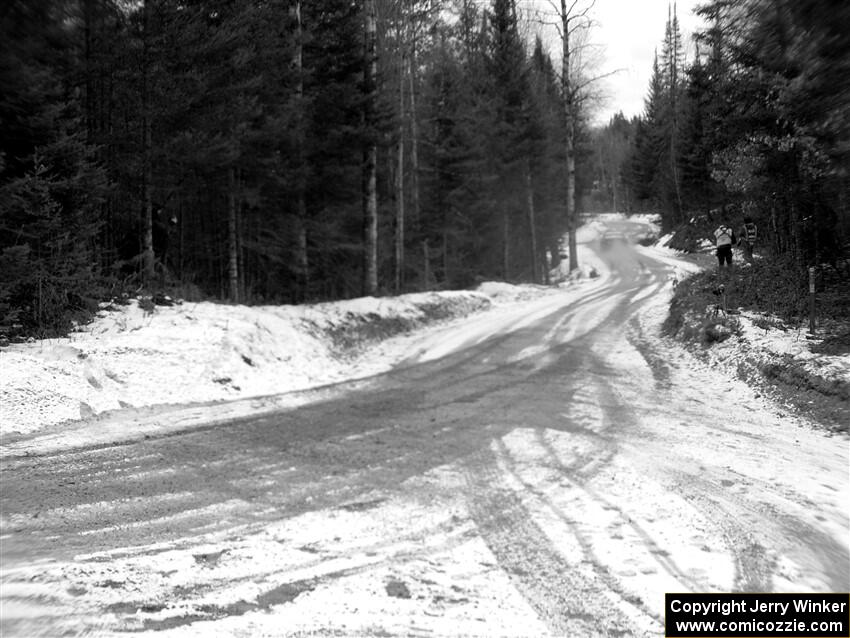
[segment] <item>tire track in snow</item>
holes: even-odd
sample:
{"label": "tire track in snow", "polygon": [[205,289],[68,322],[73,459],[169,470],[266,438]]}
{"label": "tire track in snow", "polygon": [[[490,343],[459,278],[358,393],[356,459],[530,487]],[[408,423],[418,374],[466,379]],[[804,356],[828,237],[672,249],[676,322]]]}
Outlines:
{"label": "tire track in snow", "polygon": [[[499,439],[496,443],[498,450],[498,457],[511,477],[524,488],[524,491],[532,495],[559,520],[567,527],[582,549],[583,555],[588,561],[596,576],[607,588],[611,593],[625,603],[659,624],[663,624],[663,618],[654,613],[643,601],[625,591],[616,577],[611,574],[596,554],[591,539],[580,529],[579,522],[569,515],[544,492],[521,476],[516,464],[503,441]],[[585,493],[594,503],[603,509],[616,511],[621,518],[633,526],[637,525],[617,507],[579,483],[568,479],[572,487]],[[646,538],[652,546],[651,554],[659,548],[642,529],[641,536]],[[563,468],[558,459],[554,457],[554,462]],[[541,434],[538,430],[538,441]]]}
{"label": "tire track in snow", "polygon": [[[643,542],[653,560],[667,573],[684,585],[691,591],[701,591],[701,585],[686,573],[652,537],[644,528],[621,508],[587,485],[585,480],[579,479],[572,469],[563,464],[559,456],[550,443],[538,432],[537,436],[540,447],[546,451],[548,457],[575,489],[581,490],[591,501],[610,511],[616,512],[620,519],[630,527]],[[641,606],[642,610],[651,615],[647,607]],[[541,494],[541,498],[548,499],[545,495]],[[557,507],[552,503],[553,510]]]}
{"label": "tire track in snow", "polygon": [[651,343],[646,339],[637,316],[633,316],[628,323],[626,332],[626,336],[629,342],[646,362],[652,374],[657,389],[664,390],[671,388],[671,367],[665,359],[653,349]]}
{"label": "tire track in snow", "polygon": [[[779,511],[763,502],[742,497],[715,480],[678,472],[677,477],[683,488],[679,490],[685,498],[719,525],[735,562],[735,587],[740,591],[758,591],[769,592],[774,590],[773,577],[779,560],[783,555],[783,549],[777,542],[783,543],[791,551],[805,549],[807,557],[815,561],[826,578],[826,587],[833,591],[844,591],[850,583],[846,568],[850,563],[847,547],[839,544],[834,538],[797,518]],[[756,492],[768,492],[773,487],[768,483],[763,483],[756,488]]]}
{"label": "tire track in snow", "polygon": [[711,521],[721,529],[723,537],[734,561],[735,571],[733,587],[734,591],[751,592],[773,592],[772,574],[777,561],[754,536],[749,530],[750,526],[742,524],[743,511],[734,511],[709,494],[694,492],[695,482],[700,484],[700,488],[704,491],[706,482],[696,481],[689,475],[686,488],[680,490],[686,499],[690,502]]}
{"label": "tire track in snow", "polygon": [[482,538],[500,565],[539,616],[556,635],[577,636],[635,636],[630,619],[608,600],[607,589],[598,582],[586,576],[563,556],[535,521],[516,493],[505,480],[498,466],[497,458],[491,450],[483,449],[467,459],[465,470],[469,510]]}

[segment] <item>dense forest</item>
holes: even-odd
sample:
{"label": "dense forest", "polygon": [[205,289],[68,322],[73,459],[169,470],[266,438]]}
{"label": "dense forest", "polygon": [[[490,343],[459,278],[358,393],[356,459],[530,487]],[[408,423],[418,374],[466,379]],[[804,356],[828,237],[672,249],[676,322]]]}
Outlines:
{"label": "dense forest", "polygon": [[592,170],[594,187],[583,208],[659,212],[664,231],[679,230],[683,248],[720,222],[739,224],[745,215],[758,223],[760,248],[776,264],[783,264],[801,286],[809,266],[845,266],[850,252],[850,4],[837,0],[712,0],[697,9],[706,26],[689,45],[683,41],[674,4],[655,58],[643,115],[630,119],[616,115],[607,126],[593,132]]}
{"label": "dense forest", "polygon": [[59,333],[105,298],[145,292],[246,303],[288,303],[471,285],[485,278],[545,282],[566,230],[573,244],[578,214],[595,210],[660,211],[665,230],[718,210],[733,216],[745,211],[758,219],[773,249],[797,268],[845,256],[850,232],[847,163],[850,5],[836,0],[713,0],[700,9],[709,27],[699,35],[690,61],[673,10],[656,61],[643,115],[593,130],[580,52],[589,14],[575,3],[547,3],[561,42],[551,52],[536,35],[529,1],[499,0],[5,0],[0,15],[0,327],[35,334]]}
{"label": "dense forest", "polygon": [[[166,291],[186,297],[215,297],[243,303],[294,302],[469,285],[483,278],[544,281],[546,255],[558,255],[557,239],[566,226],[566,172],[565,130],[581,124],[577,105],[565,119],[564,92],[575,94],[539,41],[529,42],[514,1],[353,0],[8,0],[0,10],[3,37],[0,43],[0,123],[0,325],[17,324],[29,330],[62,330],[75,313],[121,291]],[[584,17],[564,15],[564,24],[578,30]]]}

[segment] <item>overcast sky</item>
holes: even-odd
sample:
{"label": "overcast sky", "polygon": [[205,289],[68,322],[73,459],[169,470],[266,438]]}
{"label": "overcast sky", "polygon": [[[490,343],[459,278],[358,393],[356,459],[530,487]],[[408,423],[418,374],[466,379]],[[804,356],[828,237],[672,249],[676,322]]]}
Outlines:
{"label": "overcast sky", "polygon": [[[603,71],[624,69],[605,81],[605,87],[608,97],[598,120],[605,122],[616,112],[622,110],[627,117],[639,114],[642,110],[651,75],[654,51],[661,48],[668,11],[669,0],[597,0],[594,10],[599,25],[591,34],[591,40],[601,45],[603,50]],[[701,22],[693,13],[693,8],[703,0],[680,0],[677,4],[677,13],[688,59],[692,57],[694,48],[691,36]]]}
{"label": "overcast sky", "polygon": [[[597,76],[619,69],[613,76],[600,81],[597,87],[605,94],[605,101],[594,108],[596,124],[605,124],[618,110],[628,117],[642,113],[650,79],[655,48],[661,49],[669,7],[672,3],[667,0],[596,0],[591,12],[596,24],[590,34],[590,41],[597,45]],[[692,57],[694,48],[691,37],[701,21],[693,13],[693,8],[705,0],[678,0],[677,13],[688,59]],[[518,4],[529,9],[533,7],[546,12],[552,18],[552,1],[558,6],[560,0],[527,0]],[[548,39],[552,56],[556,61],[560,55],[556,35],[551,33]],[[578,7],[587,7],[592,0],[579,0]]]}

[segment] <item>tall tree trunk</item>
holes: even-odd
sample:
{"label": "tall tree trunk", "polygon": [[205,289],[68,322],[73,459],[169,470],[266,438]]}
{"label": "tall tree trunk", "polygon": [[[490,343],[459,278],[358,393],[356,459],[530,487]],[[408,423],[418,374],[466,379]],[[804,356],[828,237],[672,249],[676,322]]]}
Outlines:
{"label": "tall tree trunk", "polygon": [[431,277],[430,274],[430,258],[428,240],[427,238],[422,241],[424,267],[423,268],[423,278],[424,282],[423,286],[423,290],[429,290]]}
{"label": "tall tree trunk", "polygon": [[230,300],[235,303],[240,303],[238,256],[239,249],[238,244],[238,224],[236,184],[235,169],[231,167],[228,170],[228,284],[228,296]]}
{"label": "tall tree trunk", "polygon": [[671,174],[673,181],[678,211],[677,217],[681,223],[686,221],[682,200],[678,161],[677,159],[678,147],[677,142],[679,128],[678,99],[678,65],[675,53],[675,48],[672,56],[670,73],[671,77],[670,98],[670,103],[672,119],[670,133],[670,154]]}
{"label": "tall tree trunk", "polygon": [[571,50],[570,45],[570,17],[567,7],[566,0],[561,0],[562,54],[562,63],[561,84],[564,109],[566,162],[565,199],[568,234],[569,258],[569,271],[578,269],[576,235],[577,225],[575,187],[575,132],[574,97],[569,75]]}
{"label": "tall tree trunk", "polygon": [[600,185],[603,191],[607,190],[607,187],[609,183],[609,178],[602,147],[605,142],[604,140],[598,143],[597,146],[598,163],[600,174]]}
{"label": "tall tree trunk", "polygon": [[182,190],[179,190],[177,195],[178,225],[178,231],[179,235],[178,242],[179,253],[177,271],[178,269],[178,278],[180,281],[184,281],[184,258],[185,252],[184,247],[185,233],[184,235],[185,223],[183,204],[183,195]]}
{"label": "tall tree trunk", "polygon": [[[108,175],[114,174],[116,163],[114,128],[113,116],[115,111],[114,102],[114,74],[111,68],[108,74],[108,82],[103,82],[108,88],[108,99],[103,99],[105,111],[106,147],[106,163]],[[110,261],[115,258],[116,253],[115,246],[115,218],[114,214],[116,194],[110,191],[105,204],[106,217],[104,227],[107,239],[106,244],[107,248],[106,253]]]}
{"label": "tall tree trunk", "polygon": [[449,254],[448,225],[444,225],[441,236],[442,250],[442,267],[443,283],[447,283],[450,281]]}
{"label": "tall tree trunk", "polygon": [[503,250],[502,257],[502,276],[505,281],[509,280],[510,254],[509,244],[510,238],[510,227],[508,211],[506,207],[503,211],[502,220],[502,246]]}
{"label": "tall tree trunk", "polygon": [[[394,287],[397,294],[401,292],[403,286],[405,221],[404,164],[404,138],[405,132],[404,111],[405,107],[404,92],[404,75],[405,57],[402,42],[402,29],[400,25],[398,29],[399,61],[399,117],[397,153],[397,165],[395,173],[396,218],[395,223],[395,268]],[[401,14],[399,19],[403,21],[403,10]]]}
{"label": "tall tree trunk", "polygon": [[527,211],[530,234],[530,241],[532,277],[534,283],[539,283],[537,238],[536,219],[534,204],[534,197],[531,164],[527,159],[526,164],[526,180]]}
{"label": "tall tree trunk", "polygon": [[615,174],[615,176],[612,180],[612,198],[613,212],[620,212],[618,193],[618,178]]}
{"label": "tall tree trunk", "polygon": [[[676,135],[678,126],[676,117],[674,114],[672,124],[670,145],[671,165],[671,169],[674,185],[674,189],[678,211],[678,218],[680,222],[684,222],[686,218],[682,201],[678,164],[676,157],[677,152],[676,141]],[[674,109],[676,108],[674,104]]]}
{"label": "tall tree trunk", "polygon": [[292,16],[295,20],[296,30],[294,61],[296,69],[297,126],[296,141],[298,166],[296,179],[295,254],[296,289],[295,297],[298,302],[302,302],[307,299],[309,286],[309,269],[307,223],[306,186],[304,140],[304,100],[303,47],[303,27],[301,9],[301,0],[296,0],[291,8]]}
{"label": "tall tree trunk", "polygon": [[413,208],[412,215],[414,224],[418,224],[420,219],[420,195],[418,141],[418,124],[416,106],[416,32],[415,27],[411,45],[409,64],[409,98],[410,120],[411,152],[411,176],[412,204]]}
{"label": "tall tree trunk", "polygon": [[94,13],[92,8],[93,0],[84,0],[83,9],[84,31],[85,86],[85,105],[86,121],[87,141],[90,145],[94,141],[95,121],[95,112],[94,87],[92,53],[92,22]]}
{"label": "tall tree trunk", "polygon": [[150,23],[150,11],[149,0],[143,0],[143,8],[142,100],[143,135],[142,154],[142,169],[143,241],[143,279],[145,286],[150,286],[153,281],[155,272],[155,259],[153,243],[152,167],[152,131],[150,95],[151,90],[150,67]]}
{"label": "tall tree trunk", "polygon": [[375,0],[365,0],[365,63],[364,84],[366,96],[364,110],[364,122],[369,140],[364,153],[363,168],[364,255],[363,274],[363,295],[376,295],[378,286],[377,275],[377,195],[376,191],[377,145],[374,129],[377,71],[376,41],[377,37],[376,12]]}
{"label": "tall tree trunk", "polygon": [[[577,253],[577,237],[576,233],[578,224],[576,207],[575,186],[575,146],[574,141],[575,129],[571,120],[569,132],[567,134],[568,141],[566,146],[567,150],[567,178],[566,182],[567,198],[568,237],[569,257],[569,268],[570,272],[577,270],[578,266]],[[570,105],[569,110],[573,110]]]}
{"label": "tall tree trunk", "polygon": [[296,274],[296,299],[299,303],[306,301],[309,295],[309,288],[310,284],[309,275],[308,242],[308,237],[306,220],[307,216],[306,211],[306,198],[302,195],[297,198],[296,207],[295,229],[296,241],[295,246],[296,254],[295,258],[296,262],[295,266]]}
{"label": "tall tree trunk", "polygon": [[803,234],[803,222],[800,214],[797,190],[792,188],[789,193],[789,204],[792,236],[793,240],[793,252],[798,281],[804,281],[807,273],[807,268],[805,256]]}
{"label": "tall tree trunk", "polygon": [[686,219],[681,192],[681,183],[677,156],[678,152],[679,112],[679,83],[679,52],[680,48],[678,22],[676,11],[676,3],[673,7],[673,13],[671,57],[671,84],[670,89],[671,93],[670,98],[672,119],[671,140],[671,167],[678,210],[678,217],[680,222],[684,223]]}
{"label": "tall tree trunk", "polygon": [[238,261],[237,263],[238,273],[238,289],[241,302],[247,302],[251,299],[247,292],[249,289],[248,284],[249,280],[248,277],[249,273],[246,264],[246,258],[244,240],[246,233],[246,221],[244,213],[244,199],[242,196],[243,191],[244,177],[241,169],[236,171],[236,187],[237,199],[235,208],[236,212],[236,241]]}

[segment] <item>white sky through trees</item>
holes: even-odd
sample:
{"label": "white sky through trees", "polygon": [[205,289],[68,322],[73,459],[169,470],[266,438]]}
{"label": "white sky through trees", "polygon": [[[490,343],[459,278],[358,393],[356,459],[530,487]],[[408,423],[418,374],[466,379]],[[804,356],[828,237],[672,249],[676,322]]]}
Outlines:
{"label": "white sky through trees", "polygon": [[[673,4],[668,0],[595,0],[579,0],[575,10],[580,11],[592,4],[589,15],[594,21],[588,42],[596,47],[587,57],[594,58],[592,76],[606,76],[593,88],[603,99],[594,108],[594,124],[604,124],[619,110],[629,117],[642,113],[651,75],[653,58],[656,48],[660,52],[669,8]],[[691,59],[694,49],[692,35],[702,21],[692,12],[703,0],[678,0],[677,7],[680,29],[686,49],[687,59]],[[555,15],[553,5],[560,5],[559,0],[519,0],[518,4],[529,19],[538,23],[544,32],[554,28],[544,26],[539,22],[553,22]],[[560,57],[560,49],[554,33],[546,37],[553,60],[557,63]],[[539,18],[532,17],[536,12]]]}
{"label": "white sky through trees", "polygon": [[[624,69],[618,73],[604,80],[607,98],[599,115],[595,119],[602,124],[620,110],[628,117],[642,113],[651,75],[653,58],[656,48],[660,50],[664,32],[669,4],[667,0],[597,0],[594,10],[596,19],[599,24],[591,34],[591,40],[600,44],[605,48],[603,70]],[[701,3],[697,0],[682,0],[677,3],[677,13],[687,57],[690,61],[694,48],[692,36],[702,20],[692,10]]]}

